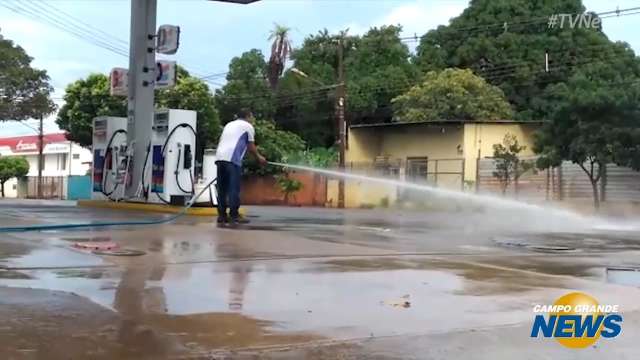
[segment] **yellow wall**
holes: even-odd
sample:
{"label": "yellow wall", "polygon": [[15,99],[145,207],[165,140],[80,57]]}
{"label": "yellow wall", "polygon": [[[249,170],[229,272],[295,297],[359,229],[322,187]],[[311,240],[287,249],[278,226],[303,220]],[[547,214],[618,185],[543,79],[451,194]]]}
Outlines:
{"label": "yellow wall", "polygon": [[392,159],[401,159],[406,160],[407,157],[451,158],[460,158],[463,154],[458,152],[458,145],[463,148],[463,127],[459,125],[430,126],[419,124],[393,127],[357,128],[349,129],[349,148],[346,155],[346,162],[373,162],[376,156],[388,156]]}
{"label": "yellow wall", "polygon": [[[374,127],[368,128],[353,128],[349,130],[349,147],[346,153],[347,169],[353,162],[354,171],[358,171],[355,163],[373,163],[377,156],[386,156],[391,161],[399,159],[404,162],[409,157],[429,157],[429,172],[435,172],[435,159],[438,159],[438,172],[459,172],[461,168],[461,161],[446,161],[441,159],[464,159],[464,180],[476,181],[477,157],[493,156],[493,145],[502,141],[506,132],[516,136],[520,144],[526,146],[523,156],[532,156],[533,134],[539,125],[531,124],[487,123],[483,124],[467,123],[467,124],[429,125],[422,124]],[[345,182],[345,207],[364,207],[381,204],[385,198],[393,205],[398,195],[397,187],[366,182],[349,180]],[[461,174],[439,174],[437,181],[438,186],[457,190],[461,189]],[[337,181],[330,181],[328,185],[327,196],[333,207],[337,205]],[[404,179],[404,169],[400,169],[400,179]],[[429,176],[429,181],[434,182],[433,174]]]}
{"label": "yellow wall", "polygon": [[375,128],[360,128],[356,129],[349,129],[348,148],[345,154],[345,162],[370,162],[374,160],[376,156],[378,156],[380,152],[380,146],[381,132],[377,132]]}
{"label": "yellow wall", "polygon": [[476,159],[493,156],[493,144],[502,143],[504,136],[508,133],[515,135],[520,145],[527,146],[520,155],[524,157],[535,155],[532,150],[533,146],[533,133],[539,128],[539,124],[514,124],[492,123],[487,124],[469,123],[464,125],[464,146],[465,168],[465,180],[475,181],[477,164]]}
{"label": "yellow wall", "polygon": [[[345,180],[345,208],[379,207],[384,203],[391,204],[395,203],[397,196],[397,187],[392,185],[352,180]],[[327,202],[330,207],[337,207],[338,197],[338,180],[333,179],[328,181],[327,186]]]}
{"label": "yellow wall", "polygon": [[[463,146],[463,126],[459,124],[445,125],[429,125],[417,124],[415,125],[375,127],[371,128],[353,128],[349,130],[349,146],[345,157],[347,168],[353,165],[354,171],[364,171],[356,165],[365,163],[372,164],[378,155],[388,157],[391,162],[398,159],[406,161],[408,157],[429,157],[429,172],[435,171],[435,162],[430,159],[461,159]],[[396,186],[385,185],[368,182],[350,180],[345,182],[345,207],[360,207],[377,206],[387,201],[392,205],[396,200],[398,191]],[[439,174],[438,179],[438,184],[443,187],[460,189],[461,183],[460,175]],[[461,172],[461,161],[448,161],[438,160],[438,172]],[[327,197],[332,206],[336,206],[338,195],[337,181],[328,183]],[[404,169],[398,177],[404,179]],[[433,181],[433,175],[428,180]]]}

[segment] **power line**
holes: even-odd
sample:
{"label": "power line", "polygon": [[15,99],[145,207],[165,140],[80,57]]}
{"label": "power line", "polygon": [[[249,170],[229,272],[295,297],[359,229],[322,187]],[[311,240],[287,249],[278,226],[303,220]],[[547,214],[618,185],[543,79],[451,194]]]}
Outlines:
{"label": "power line", "polygon": [[25,126],[26,127],[27,127],[32,130],[38,133],[40,132],[40,130],[35,128],[23,121],[16,121],[20,124]]}
{"label": "power line", "polygon": [[[282,104],[290,105],[297,100],[325,100],[327,95],[326,90],[330,90],[333,87],[325,88],[320,87],[311,89],[304,91],[291,91],[286,93],[276,94],[271,93],[259,95],[235,97],[225,97],[224,99],[228,101],[246,101],[271,98],[275,101]],[[541,64],[539,71],[533,71],[530,76],[535,77],[555,74],[562,70],[568,70],[578,66],[601,63],[610,63],[609,57],[599,57],[595,58],[586,58],[573,62],[569,61],[556,63],[551,67],[548,73]],[[517,75],[518,71],[523,70],[533,70],[530,66],[542,63],[536,62],[523,62],[511,69],[507,69],[495,71],[487,71],[477,74],[482,76],[486,82],[496,82]],[[357,90],[350,91],[347,95],[369,94],[372,92],[406,92],[416,84],[383,85],[371,87],[364,87]],[[557,82],[556,79],[551,82]]]}
{"label": "power line", "polygon": [[22,7],[28,3],[24,2],[19,5],[16,3],[11,3],[13,6],[6,2],[0,2],[0,5],[14,12],[27,17],[56,28],[99,47],[122,56],[128,56],[128,54],[120,49],[112,45],[95,39],[82,32],[70,27],[67,25],[48,15],[39,13],[27,7]]}
{"label": "power line", "polygon": [[[121,56],[129,58],[128,42],[110,34],[91,25],[87,24],[52,5],[41,1],[35,2],[14,2],[10,4],[6,2],[0,2],[0,5],[14,12],[58,29],[82,40]],[[201,78],[203,76],[188,69],[189,65],[184,64],[183,67],[197,78]],[[162,58],[161,53],[158,57]]]}
{"label": "power line", "polygon": [[[476,25],[467,27],[452,28],[450,24],[446,31],[449,33],[463,32],[469,34],[474,34],[483,32],[500,31],[507,33],[520,27],[526,27],[532,25],[539,25],[544,24],[546,30],[550,15],[546,16],[538,16],[525,20],[508,22],[485,24]],[[596,13],[594,13],[602,19],[640,14],[640,7],[631,7],[633,8],[618,9]],[[415,36],[402,37],[399,39],[403,42],[418,42],[426,33],[421,36],[413,35]],[[568,15],[580,15],[587,14],[589,13],[577,13]]]}
{"label": "power line", "polygon": [[37,1],[46,7],[54,12],[56,12],[61,15],[61,16],[81,24],[87,28],[95,31],[94,34],[102,34],[103,38],[113,42],[119,43],[127,47],[129,46],[128,42],[111,34],[108,33],[69,14],[56,7],[49,4],[45,1],[41,0]]}

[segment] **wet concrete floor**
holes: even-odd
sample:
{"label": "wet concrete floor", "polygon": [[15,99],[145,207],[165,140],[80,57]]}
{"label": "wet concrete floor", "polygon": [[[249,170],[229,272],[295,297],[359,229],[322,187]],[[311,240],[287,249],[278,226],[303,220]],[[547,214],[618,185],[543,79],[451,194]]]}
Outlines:
{"label": "wet concrete floor", "polygon": [[[636,359],[640,354],[635,336],[640,330],[640,290],[635,270],[640,264],[640,231],[628,226],[593,226],[593,221],[545,227],[504,220],[495,214],[467,212],[422,213],[375,210],[346,211],[273,207],[250,207],[252,223],[237,229],[217,229],[210,218],[185,217],[171,224],[148,227],[119,227],[66,231],[0,233],[0,325],[0,359],[142,359],[185,358],[246,359],[263,358],[286,359],[424,359],[599,358],[603,356]],[[623,334],[615,339],[601,339],[594,347],[582,350],[566,349],[551,339],[530,339],[533,304],[550,304],[569,291],[584,291],[604,303],[620,304],[624,317]],[[0,202],[0,226],[155,218],[159,215],[78,208],[70,204],[15,202],[8,205]],[[75,248],[75,242],[117,243],[121,248],[143,251],[141,256],[106,256]]]}

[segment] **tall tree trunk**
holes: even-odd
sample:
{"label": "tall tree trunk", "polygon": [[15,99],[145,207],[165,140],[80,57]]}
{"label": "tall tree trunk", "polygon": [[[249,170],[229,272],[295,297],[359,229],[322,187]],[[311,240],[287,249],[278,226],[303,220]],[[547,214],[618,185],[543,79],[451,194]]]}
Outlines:
{"label": "tall tree trunk", "polygon": [[598,186],[598,181],[590,178],[590,180],[592,187],[593,193],[594,207],[596,211],[598,211],[600,207],[600,200]]}
{"label": "tall tree trunk", "polygon": [[5,190],[4,185],[5,187],[5,183],[3,180],[0,184],[1,191],[1,195],[3,199],[5,196]]}
{"label": "tall tree trunk", "polygon": [[595,161],[591,161],[589,169],[586,168],[583,163],[578,163],[578,164],[588,177],[591,183],[593,192],[594,208],[597,212],[600,207],[600,200],[598,188],[598,184],[600,179],[600,173],[601,169],[600,165],[598,170],[599,174],[596,176],[594,172],[594,167]]}

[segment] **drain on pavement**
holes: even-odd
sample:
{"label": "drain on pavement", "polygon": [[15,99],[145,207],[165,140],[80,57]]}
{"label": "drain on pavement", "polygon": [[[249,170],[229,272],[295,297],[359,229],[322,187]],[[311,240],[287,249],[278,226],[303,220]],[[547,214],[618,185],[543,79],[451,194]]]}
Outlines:
{"label": "drain on pavement", "polygon": [[110,250],[114,249],[118,247],[118,244],[117,244],[113,242],[103,242],[88,241],[84,242],[77,242],[73,244],[74,247],[85,250]]}
{"label": "drain on pavement", "polygon": [[531,250],[543,252],[569,252],[576,251],[576,248],[566,246],[548,245],[527,245],[526,247]]}
{"label": "drain on pavement", "polygon": [[96,250],[92,251],[92,253],[97,255],[116,256],[139,256],[144,255],[147,253],[146,252],[138,250],[126,249],[121,249],[117,250]]}

